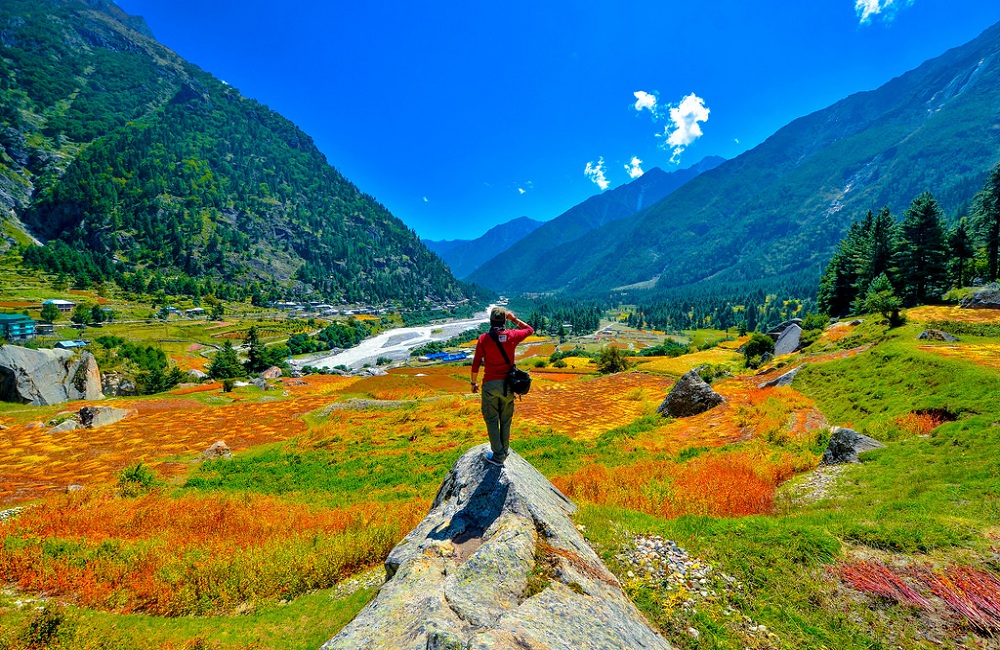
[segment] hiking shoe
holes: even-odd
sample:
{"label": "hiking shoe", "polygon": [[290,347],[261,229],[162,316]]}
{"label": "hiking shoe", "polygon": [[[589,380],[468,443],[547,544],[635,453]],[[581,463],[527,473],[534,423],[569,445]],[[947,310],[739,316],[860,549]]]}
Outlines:
{"label": "hiking shoe", "polygon": [[503,467],[504,464],[503,461],[498,461],[494,459],[493,453],[491,450],[486,452],[485,457],[486,462],[499,467]]}

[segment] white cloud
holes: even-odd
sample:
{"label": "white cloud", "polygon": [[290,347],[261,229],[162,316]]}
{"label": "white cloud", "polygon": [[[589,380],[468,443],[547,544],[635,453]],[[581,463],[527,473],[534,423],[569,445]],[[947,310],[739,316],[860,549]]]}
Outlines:
{"label": "white cloud", "polygon": [[520,195],[522,195],[526,193],[526,189],[520,187],[516,189]]}
{"label": "white cloud", "polygon": [[665,138],[661,147],[672,151],[671,162],[677,163],[682,152],[703,134],[699,123],[708,121],[710,110],[705,104],[705,100],[692,93],[683,98],[678,106],[670,106],[669,113],[670,122],[659,137]]}
{"label": "white cloud", "polygon": [[855,10],[859,17],[860,24],[864,25],[870,24],[875,17],[879,17],[885,22],[890,22],[895,19],[897,12],[912,5],[915,0],[855,0]]}
{"label": "white cloud", "polygon": [[624,166],[624,167],[630,178],[635,179],[643,175],[645,173],[641,168],[642,161],[637,156],[633,156],[630,162]]}
{"label": "white cloud", "polygon": [[603,157],[600,157],[596,165],[592,162],[587,163],[584,171],[585,175],[603,191],[609,187],[609,183],[605,176],[604,161]]}
{"label": "white cloud", "polygon": [[428,203],[429,201],[429,200],[425,195],[422,200],[424,201],[422,202]]}
{"label": "white cloud", "polygon": [[657,97],[653,94],[648,93],[640,90],[633,93],[636,99],[634,106],[634,108],[637,112],[641,112],[644,109],[649,110],[655,117],[657,114]]}

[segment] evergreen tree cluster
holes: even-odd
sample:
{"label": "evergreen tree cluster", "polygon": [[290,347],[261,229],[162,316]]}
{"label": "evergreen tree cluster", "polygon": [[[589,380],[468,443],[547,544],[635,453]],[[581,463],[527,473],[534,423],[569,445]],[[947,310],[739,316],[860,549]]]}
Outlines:
{"label": "evergreen tree cluster", "polygon": [[596,331],[600,326],[600,319],[605,309],[597,302],[566,299],[545,298],[532,300],[515,300],[512,304],[512,309],[539,334],[548,334],[553,336],[584,335]]}
{"label": "evergreen tree cluster", "polygon": [[296,355],[331,350],[335,348],[346,349],[357,345],[373,332],[374,326],[368,321],[360,321],[350,317],[347,321],[334,323],[326,327],[315,336],[299,333],[292,335],[287,342],[287,346],[292,355]]}
{"label": "evergreen tree cluster", "polygon": [[158,347],[133,343],[117,336],[102,336],[95,339],[96,343],[103,347],[105,351],[101,355],[101,365],[105,370],[126,368],[132,372],[138,394],[143,395],[153,394],[170,390],[184,380],[184,374],[176,365],[170,364],[164,351]]}
{"label": "evergreen tree cluster", "polygon": [[864,218],[853,223],[828,264],[820,282],[816,305],[822,312],[835,316],[871,311],[881,312],[890,320],[897,320],[899,308],[939,300],[949,289],[963,286],[977,276],[990,281],[998,279],[998,248],[1000,244],[1000,163],[992,169],[984,186],[973,202],[970,215],[959,217],[950,228],[946,227],[943,213],[934,197],[927,191],[915,197],[899,222],[886,206],[876,213],[869,211]]}

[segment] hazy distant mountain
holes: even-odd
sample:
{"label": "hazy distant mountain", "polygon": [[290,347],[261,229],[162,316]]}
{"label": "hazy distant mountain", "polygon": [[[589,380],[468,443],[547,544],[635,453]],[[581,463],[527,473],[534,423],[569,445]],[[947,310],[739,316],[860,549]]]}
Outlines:
{"label": "hazy distant mountain", "polygon": [[437,241],[422,239],[423,243],[432,251],[438,254],[451,270],[455,277],[462,278],[476,269],[486,260],[505,251],[544,223],[523,216],[495,226],[480,237],[473,240],[447,240]]}
{"label": "hazy distant mountain", "polygon": [[168,287],[168,292],[282,296],[318,290],[332,299],[421,302],[426,298],[455,299],[467,291],[406,225],[332,168],[310,137],[285,118],[186,61],[154,40],[142,19],[128,15],[108,0],[3,0],[0,7],[0,209],[50,243],[26,260],[49,271],[66,273],[80,286],[111,279],[133,290]]}
{"label": "hazy distant mountain", "polygon": [[964,208],[982,184],[990,167],[1000,160],[1000,25],[995,25],[969,44],[953,49],[873,91],[858,93],[784,127],[759,146],[692,180],[662,201],[625,220],[609,224],[533,258],[530,271],[509,282],[489,282],[477,273],[470,278],[499,290],[546,291],[558,290],[574,293],[603,293],[615,288],[643,283],[661,290],[698,283],[707,287],[748,280],[816,278],[850,223],[872,208],[888,205],[898,217],[920,191],[931,191],[949,216]]}
{"label": "hazy distant mountain", "polygon": [[[503,253],[503,260],[483,259],[481,268],[467,276],[470,281],[498,290],[503,289],[514,291],[533,284],[532,279],[539,269],[547,268],[546,253],[574,240],[604,225],[624,219],[661,200],[700,174],[713,169],[726,160],[713,155],[704,159],[692,167],[674,172],[665,172],[658,168],[652,168],[640,177],[616,188],[591,197],[544,224]],[[495,268],[503,268],[503,274],[496,274]]]}

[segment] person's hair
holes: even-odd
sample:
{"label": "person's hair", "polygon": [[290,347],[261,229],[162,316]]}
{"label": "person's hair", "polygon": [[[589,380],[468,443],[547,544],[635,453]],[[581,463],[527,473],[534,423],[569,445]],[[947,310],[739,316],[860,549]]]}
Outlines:
{"label": "person's hair", "polygon": [[507,312],[505,308],[495,306],[491,309],[490,316],[490,325],[493,327],[503,327],[507,319]]}

